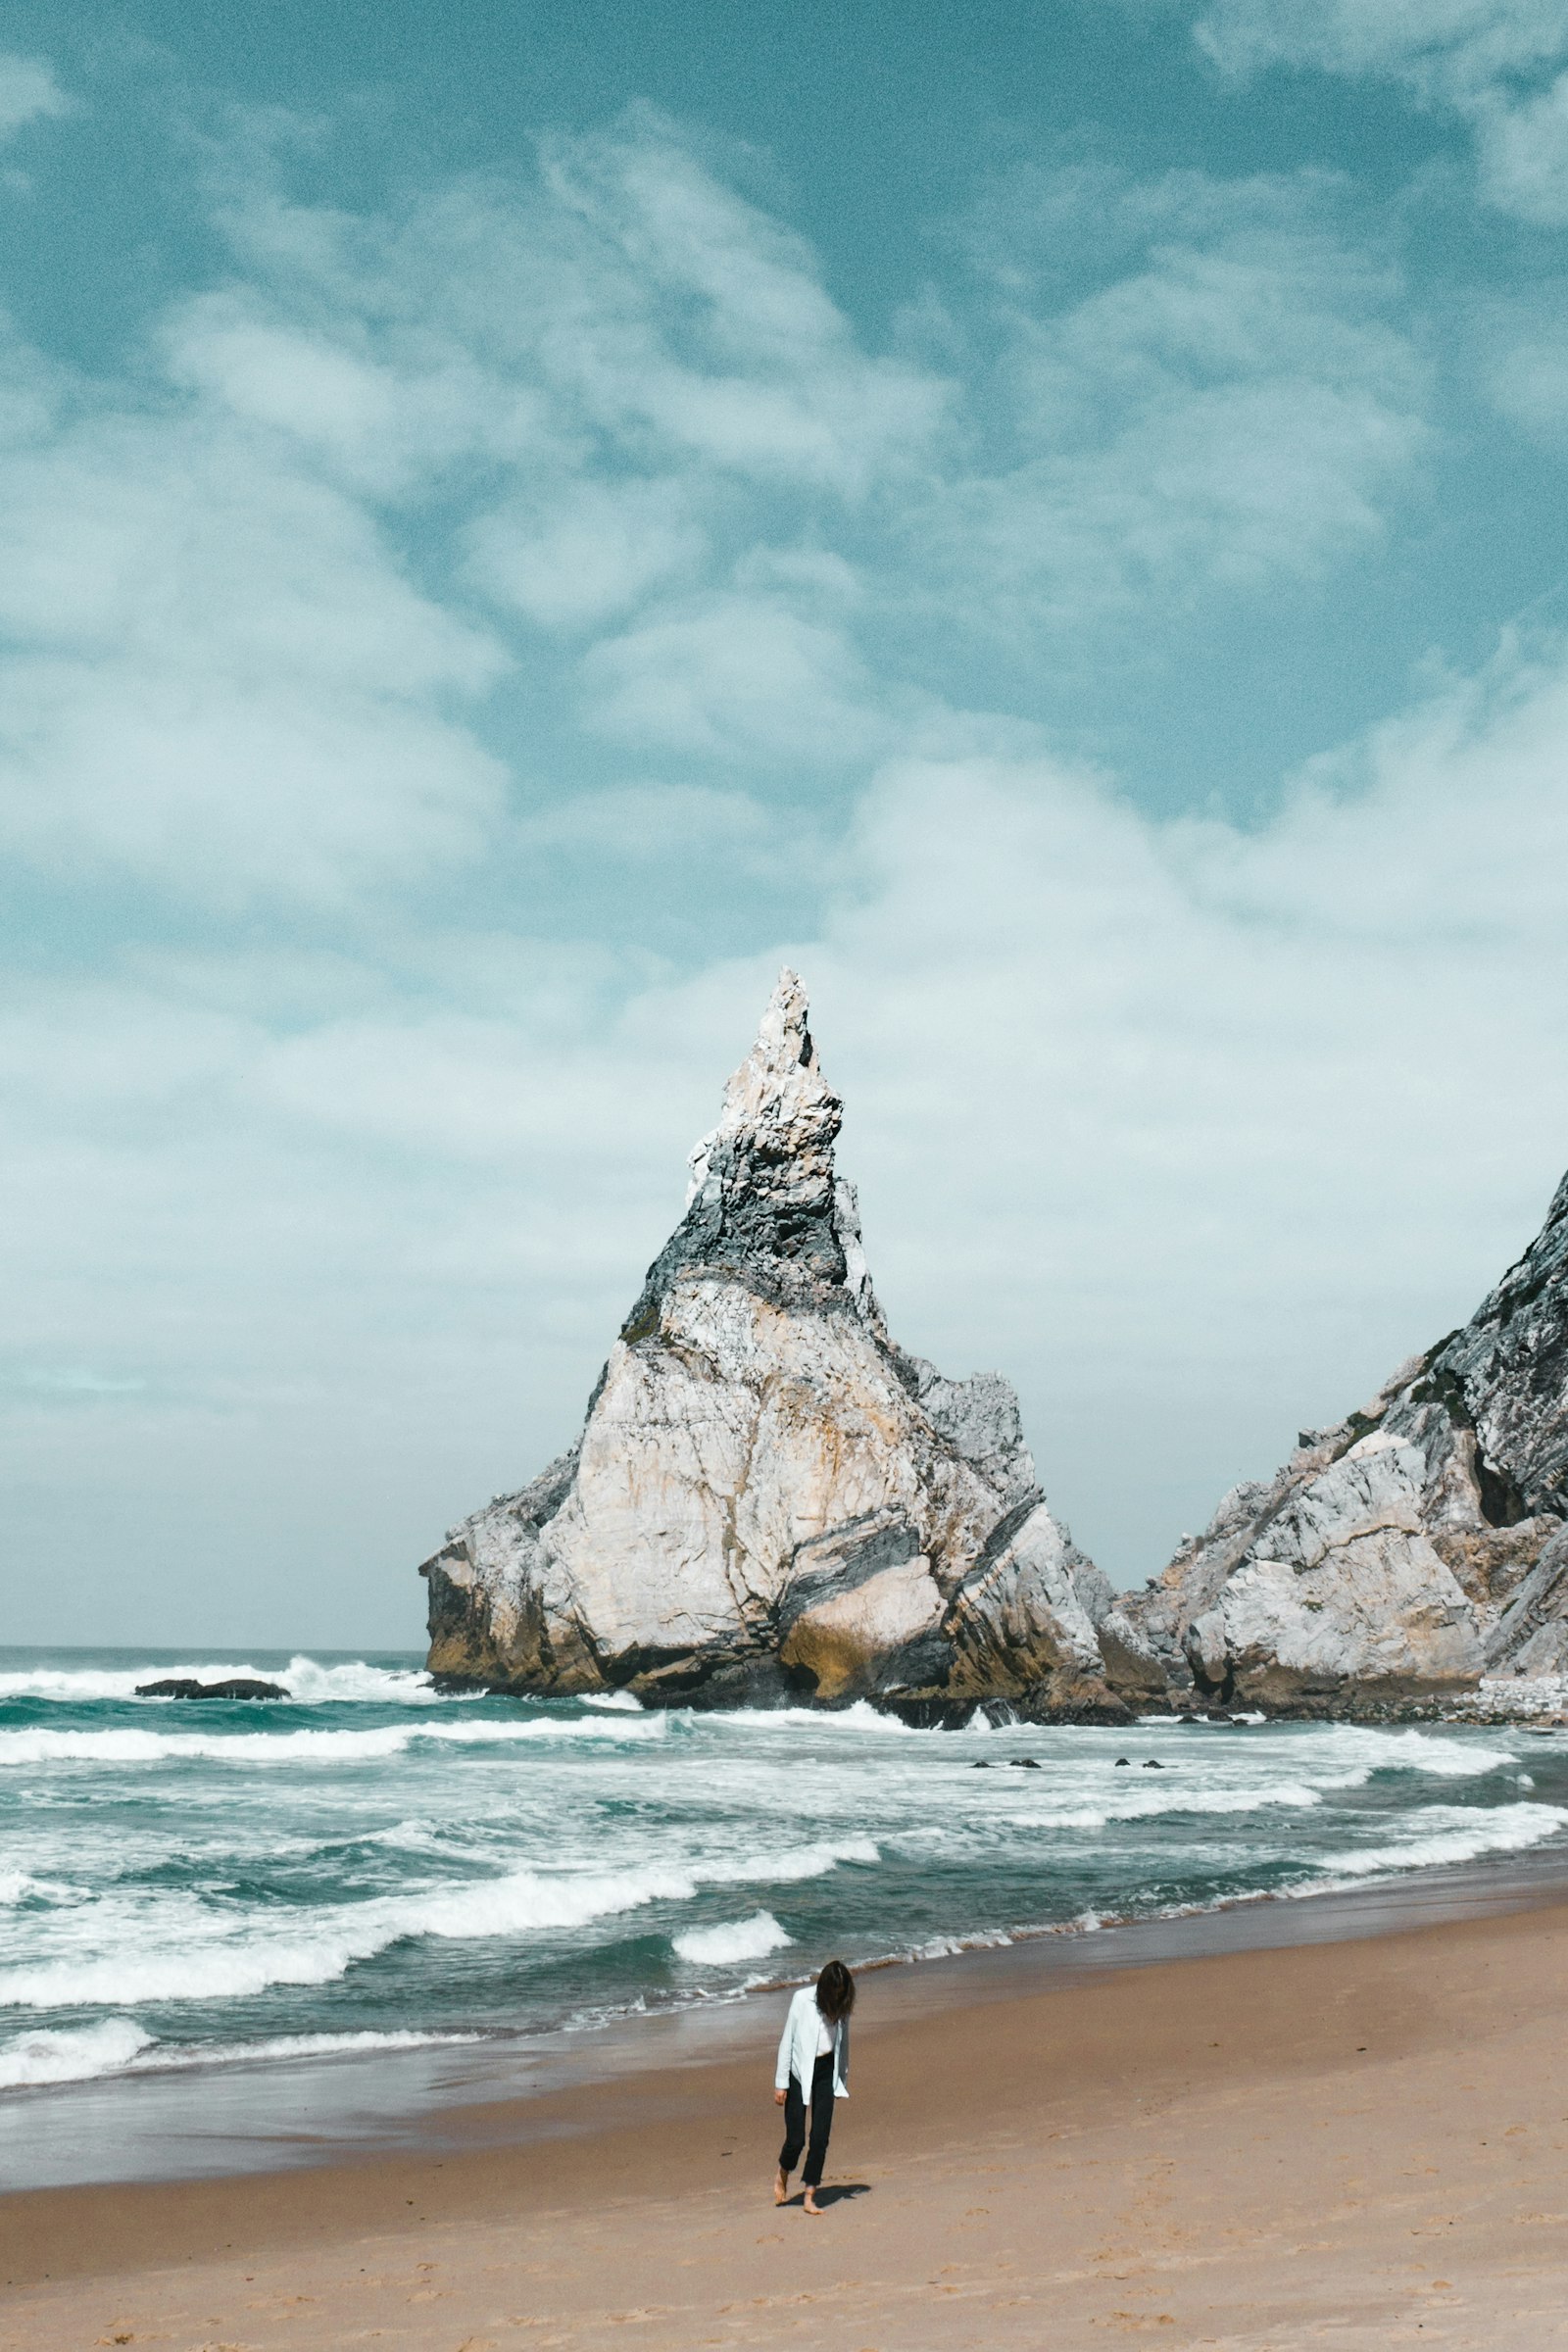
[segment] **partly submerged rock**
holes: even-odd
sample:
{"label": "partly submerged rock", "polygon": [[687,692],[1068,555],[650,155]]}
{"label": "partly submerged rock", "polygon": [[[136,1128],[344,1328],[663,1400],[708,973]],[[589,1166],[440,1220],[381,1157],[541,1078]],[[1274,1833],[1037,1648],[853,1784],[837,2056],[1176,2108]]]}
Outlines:
{"label": "partly submerged rock", "polygon": [[1181,1691],[1195,1698],[1315,1712],[1366,1712],[1473,1689],[1483,1672],[1548,1674],[1568,1663],[1568,1177],[1562,1182],[1540,1236],[1461,1330],[1401,1368],[1372,1401],[1330,1432],[1308,1432],[1274,1480],[1233,1490],[1202,1538],[1184,1544],[1158,1581],[1122,1609]]}
{"label": "partly submerged rock", "polygon": [[234,1677],[204,1684],[195,1678],[176,1677],[160,1680],[136,1687],[135,1694],[139,1696],[198,1700],[208,1699],[244,1701],[287,1699],[291,1693],[282,1686],[256,1678]]}
{"label": "partly submerged rock", "polygon": [[[983,1702],[1006,1702],[1023,1714],[1120,1716],[1098,1629],[1116,1615],[1109,1587],[1046,1507],[1009,1385],[993,1375],[952,1382],[891,1343],[866,1271],[854,1191],[834,1170],[842,1104],[820,1074],[800,981],[786,970],[765,1011],[757,1044],[728,1083],[718,1125],[694,1151],[686,1214],[655,1263],[602,1372],[579,1442],[528,1487],[473,1514],[427,1563],[431,1670],[448,1681],[557,1694],[625,1689],[650,1701],[713,1704],[872,1700],[916,1720],[958,1720]],[[1159,1675],[1131,1625],[1118,1627],[1111,1646],[1136,1676]]]}

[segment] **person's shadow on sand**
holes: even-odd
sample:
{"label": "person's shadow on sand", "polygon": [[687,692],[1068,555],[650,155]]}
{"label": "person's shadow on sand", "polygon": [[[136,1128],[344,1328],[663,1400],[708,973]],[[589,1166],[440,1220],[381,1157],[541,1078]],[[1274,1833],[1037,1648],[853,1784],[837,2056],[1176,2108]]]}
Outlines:
{"label": "person's shadow on sand", "polygon": [[[871,2184],[863,2182],[846,2182],[820,2186],[816,2193],[817,2205],[824,2210],[841,2201],[851,2200],[871,2193]],[[804,2190],[786,2199],[787,2206],[800,2207],[804,2205]]]}

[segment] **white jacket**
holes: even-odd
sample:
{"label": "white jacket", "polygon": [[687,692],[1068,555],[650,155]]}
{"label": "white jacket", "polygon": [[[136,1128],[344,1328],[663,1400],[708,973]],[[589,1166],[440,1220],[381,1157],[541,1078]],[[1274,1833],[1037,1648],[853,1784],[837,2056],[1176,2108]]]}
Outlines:
{"label": "white jacket", "polygon": [[[793,1994],[778,2051],[775,2088],[786,2089],[792,2075],[800,2083],[804,2094],[808,2095],[817,2059],[818,2030],[822,2021],[816,2005],[814,1986],[806,1986]],[[834,2098],[848,2098],[849,2047],[849,2020],[845,2017],[833,2027]]]}

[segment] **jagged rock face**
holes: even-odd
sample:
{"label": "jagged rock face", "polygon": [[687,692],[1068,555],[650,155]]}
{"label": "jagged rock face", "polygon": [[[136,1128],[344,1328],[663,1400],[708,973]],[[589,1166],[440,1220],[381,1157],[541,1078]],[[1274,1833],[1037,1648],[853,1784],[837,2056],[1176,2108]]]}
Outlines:
{"label": "jagged rock face", "polygon": [[1181,1693],[1277,1707],[1354,1709],[1470,1689],[1484,1672],[1556,1672],[1568,1654],[1568,1178],[1563,1181],[1541,1235],[1461,1330],[1398,1371],[1374,1400],[1332,1431],[1308,1433],[1273,1481],[1235,1489],[1202,1538],[1182,1547],[1159,1580],[1123,1609]]}
{"label": "jagged rock face", "polygon": [[[719,1125],[694,1152],[686,1215],[654,1265],[604,1369],[578,1445],[526,1489],[473,1515],[422,1570],[430,1584],[431,1669],[447,1677],[546,1693],[628,1689],[646,1699],[709,1703],[874,1700],[920,1719],[947,1719],[994,1699],[1032,1713],[1117,1713],[1096,1626],[1115,1615],[1109,1589],[1046,1507],[1009,1386],[993,1375],[953,1383],[891,1343],[866,1273],[855,1195],[833,1167],[843,1106],[820,1075],[799,980],[783,974],[754,1049],[727,1086]],[[1131,1628],[1118,1670],[1158,1674]]]}

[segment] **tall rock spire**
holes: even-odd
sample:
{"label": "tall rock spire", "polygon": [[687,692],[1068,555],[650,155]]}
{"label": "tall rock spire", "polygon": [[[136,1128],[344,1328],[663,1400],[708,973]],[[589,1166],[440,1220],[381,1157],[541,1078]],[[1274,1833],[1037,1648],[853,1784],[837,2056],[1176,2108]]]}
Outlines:
{"label": "tall rock spire", "polygon": [[530,1486],[473,1515],[428,1563],[432,1669],[454,1681],[559,1693],[627,1688],[653,1702],[718,1703],[870,1698],[918,1720],[952,1720],[992,1699],[1036,1713],[1123,1714],[1106,1677],[1154,1672],[1115,1611],[1108,1587],[1052,1515],[1040,1492],[1011,1389],[994,1374],[953,1383],[890,1343],[866,1274],[854,1191],[834,1169],[843,1107],[817,1063],[802,982],[786,969],[766,1005],[756,1044],[728,1082],[717,1126],[693,1151],[688,1204],[612,1349],[577,1445]]}
{"label": "tall rock spire", "polygon": [[808,1026],[806,995],[797,975],[785,968],[764,1010],[756,1043],[726,1084],[718,1124],[692,1150],[685,1216],[649,1271],[643,1293],[623,1327],[622,1338],[646,1336],[672,1282],[684,1271],[702,1266],[720,1271],[780,1306],[831,1308],[843,1304],[873,1312],[863,1280],[859,1280],[858,1216],[853,1189],[835,1178],[834,1153],[844,1107],[823,1078]]}

